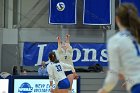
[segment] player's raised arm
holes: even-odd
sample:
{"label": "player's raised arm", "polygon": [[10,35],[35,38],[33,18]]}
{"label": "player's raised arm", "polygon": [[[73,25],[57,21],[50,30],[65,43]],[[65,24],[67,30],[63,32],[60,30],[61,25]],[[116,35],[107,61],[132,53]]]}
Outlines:
{"label": "player's raised arm", "polygon": [[70,43],[70,35],[68,33],[66,36],[66,43]]}
{"label": "player's raised arm", "polygon": [[114,42],[115,40],[116,39],[111,39],[110,41],[109,39],[108,45],[108,49],[109,63],[109,70],[107,74],[107,76],[104,83],[103,88],[98,91],[98,93],[109,93],[111,90],[112,92],[112,90],[116,85],[118,81],[119,72],[120,66],[120,64],[119,59],[120,61],[119,54],[119,49],[118,48],[119,44],[116,43],[118,42]]}
{"label": "player's raised arm", "polygon": [[58,46],[58,50],[61,50],[61,39],[59,35],[57,38]]}
{"label": "player's raised arm", "polygon": [[52,68],[51,64],[50,63],[47,67],[48,74],[49,74],[50,86],[50,91],[53,93],[53,87],[52,89],[53,81],[53,72],[51,68]]}
{"label": "player's raised arm", "polygon": [[66,46],[69,51],[72,52],[72,47],[70,45],[70,35],[68,33],[66,36]]}

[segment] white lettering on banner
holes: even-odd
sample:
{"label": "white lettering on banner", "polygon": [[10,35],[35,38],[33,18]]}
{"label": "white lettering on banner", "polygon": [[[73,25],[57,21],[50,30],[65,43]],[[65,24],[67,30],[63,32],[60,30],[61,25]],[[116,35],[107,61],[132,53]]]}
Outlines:
{"label": "white lettering on banner", "polygon": [[32,88],[19,88],[18,92],[19,91],[32,91],[34,89]]}
{"label": "white lettering on banner", "polygon": [[44,49],[47,45],[48,44],[41,44],[43,45],[38,45],[39,49],[39,52],[37,64],[34,65],[41,65],[43,55]]}
{"label": "white lettering on banner", "polygon": [[77,52],[77,54],[75,61],[74,59],[73,62],[77,62],[81,57],[81,51],[77,48],[73,48],[74,49],[72,50]]}
{"label": "white lettering on banner", "polygon": [[49,92],[50,93],[50,89],[34,89],[34,92],[38,93],[47,92],[48,93]]}
{"label": "white lettering on banner", "polygon": [[[76,56],[74,60],[73,58],[73,62],[76,62],[80,60],[82,55],[82,53],[83,51],[84,58],[80,61],[83,62],[98,62],[99,61],[104,62],[108,62],[107,50],[105,49],[101,50],[101,53],[99,59],[97,59],[97,52],[99,52],[95,49],[82,49],[82,51],[81,50],[77,48],[73,48],[73,52],[77,53],[75,54]],[[41,65],[43,55],[44,49],[47,45],[48,44],[44,44],[42,45],[38,45],[39,49],[38,60],[37,59],[37,64],[34,65]],[[89,59],[89,53],[93,54],[92,55],[91,59],[90,57]],[[55,52],[56,52],[57,57],[58,57],[57,50],[52,50]]]}
{"label": "white lettering on banner", "polygon": [[[108,57],[106,52],[108,51],[105,49],[102,50],[99,58],[100,58],[98,61],[97,56],[97,50],[93,49],[84,49],[81,51],[77,48],[73,48],[73,53],[75,51],[77,53],[76,58],[72,61],[75,62],[76,62],[80,60],[81,56],[82,53],[80,52],[84,51],[84,58],[80,61],[83,62],[81,61],[86,62],[92,62],[95,61],[93,62],[97,61],[98,62],[99,61],[104,62],[108,62]],[[93,58],[89,59],[89,53],[92,52],[92,57]]]}
{"label": "white lettering on banner", "polygon": [[[103,62],[108,62],[107,50],[105,49],[104,48],[101,52],[101,54],[100,61]],[[105,61],[105,59],[106,59],[106,60]]]}
{"label": "white lettering on banner", "polygon": [[[97,55],[97,51],[94,49],[83,49],[84,53],[84,59],[80,61],[99,61],[95,58],[97,57],[96,53]],[[92,53],[92,57],[93,58],[89,59],[89,56],[88,56],[91,51]]]}
{"label": "white lettering on banner", "polygon": [[36,84],[35,87],[38,88],[44,88],[45,86],[45,84]]}

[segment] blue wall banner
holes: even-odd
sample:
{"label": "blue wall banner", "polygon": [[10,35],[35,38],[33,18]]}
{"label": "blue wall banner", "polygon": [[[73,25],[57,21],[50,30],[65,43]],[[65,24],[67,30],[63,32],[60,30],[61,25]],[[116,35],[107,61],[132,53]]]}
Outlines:
{"label": "blue wall banner", "polygon": [[77,0],[50,0],[50,10],[49,23],[52,24],[76,24],[76,12]]}
{"label": "blue wall banner", "polygon": [[138,9],[139,15],[140,17],[140,0],[120,0],[121,3],[133,3],[136,7]]}
{"label": "blue wall banner", "polygon": [[[73,62],[75,66],[90,66],[94,64],[98,63],[104,66],[107,66],[108,65],[108,61],[107,54],[106,44],[100,44],[84,43],[71,43],[71,45],[73,49]],[[24,43],[23,56],[23,64],[21,65],[26,66],[31,66],[40,65],[42,61],[48,61],[48,55],[50,51],[54,50],[54,51],[56,50],[58,46],[57,43],[36,43],[26,42]]]}
{"label": "blue wall banner", "polygon": [[84,4],[83,17],[83,24],[90,25],[107,25],[111,24],[111,0],[84,0]]}

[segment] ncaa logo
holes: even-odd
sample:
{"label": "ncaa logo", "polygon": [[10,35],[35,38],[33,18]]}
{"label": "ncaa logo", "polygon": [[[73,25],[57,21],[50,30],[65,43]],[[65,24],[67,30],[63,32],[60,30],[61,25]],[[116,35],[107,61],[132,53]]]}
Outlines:
{"label": "ncaa logo", "polygon": [[59,2],[59,4],[58,2],[56,7],[58,11],[63,11],[65,8],[65,4],[63,2]]}
{"label": "ncaa logo", "polygon": [[26,82],[22,84],[21,85],[18,90],[18,92],[23,93],[31,93],[33,91],[33,87],[30,87],[32,86],[28,83]]}

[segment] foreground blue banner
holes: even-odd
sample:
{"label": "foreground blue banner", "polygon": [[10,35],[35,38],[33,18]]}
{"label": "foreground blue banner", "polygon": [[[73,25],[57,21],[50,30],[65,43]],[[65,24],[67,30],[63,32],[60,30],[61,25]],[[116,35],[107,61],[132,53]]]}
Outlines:
{"label": "foreground blue banner", "polygon": [[[106,44],[99,44],[83,43],[78,43],[80,44],[75,43],[71,43],[71,45],[73,49],[73,61],[75,66],[90,66],[95,64],[98,63],[104,66],[107,66],[108,60],[107,55]],[[31,66],[40,65],[42,61],[48,61],[48,55],[50,51],[54,50],[54,51],[56,50],[58,46],[57,47],[57,43],[34,43],[26,42],[25,44],[24,42],[23,57],[23,65],[26,66]]]}
{"label": "foreground blue banner", "polygon": [[133,3],[138,10],[139,14],[140,17],[140,0],[120,0],[122,4],[123,3]]}
{"label": "foreground blue banner", "polygon": [[52,24],[76,24],[76,10],[77,0],[50,0],[50,10],[49,23]]}

